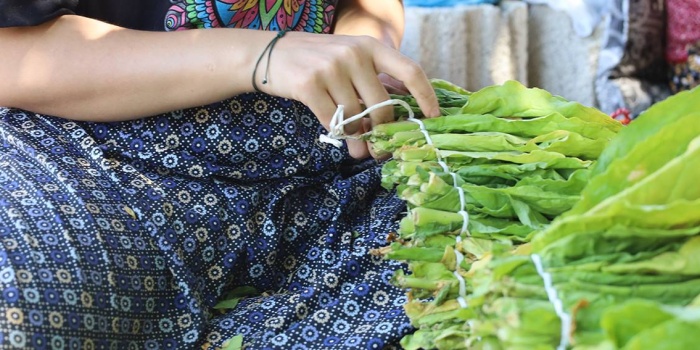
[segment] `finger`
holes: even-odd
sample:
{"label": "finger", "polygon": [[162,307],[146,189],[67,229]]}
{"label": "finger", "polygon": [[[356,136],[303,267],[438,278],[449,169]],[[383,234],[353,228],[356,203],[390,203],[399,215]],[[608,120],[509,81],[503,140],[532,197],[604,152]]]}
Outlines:
{"label": "finger", "polygon": [[[344,110],[343,121],[355,115],[359,114],[362,110],[357,94],[351,83],[349,78],[341,79],[339,78],[329,84],[329,91],[335,105],[344,105]],[[345,125],[343,130],[346,135],[354,135],[361,131],[361,120],[359,120]]]}
{"label": "finger", "polygon": [[356,159],[364,159],[370,156],[370,151],[368,150],[368,146],[365,141],[352,139],[347,139],[346,142],[350,156]]}
{"label": "finger", "polygon": [[376,43],[372,51],[375,67],[378,72],[383,72],[404,83],[406,87],[415,98],[424,115],[431,117],[439,116],[440,112],[437,98],[428,78],[418,64],[413,61],[399,52],[386,46]]}
{"label": "finger", "polygon": [[[370,153],[367,142],[361,140],[351,139],[346,139],[346,143],[350,156],[356,159],[363,159],[369,157]],[[360,122],[360,126],[357,132],[359,133],[363,133],[369,130],[370,124],[369,119],[363,118]]]}
{"label": "finger", "polygon": [[379,76],[380,81],[381,81],[388,93],[392,94],[401,95],[406,95],[410,93],[402,82],[384,73],[380,73]]}
{"label": "finger", "polygon": [[[328,130],[330,130],[330,121],[337,108],[337,105],[328,93],[317,90],[310,92],[310,96],[317,96],[312,99],[312,103],[308,103],[307,105],[324,127]],[[346,142],[349,154],[356,159],[363,159],[368,157],[369,153],[366,142],[358,140],[347,139]],[[358,124],[358,130],[355,132],[364,132],[364,127],[361,122],[368,120],[361,120],[354,124]],[[358,110],[360,109],[359,102],[356,102],[357,106],[355,107],[350,107],[351,111],[354,108]]]}
{"label": "finger", "polygon": [[337,107],[330,95],[326,92],[319,89],[314,91],[310,91],[308,96],[312,97],[307,101],[303,101],[309,108],[316,117],[319,120],[326,130],[330,131],[330,122],[336,111]]}
{"label": "finger", "polygon": [[[381,83],[375,72],[365,69],[353,75],[354,79],[353,82],[357,91],[368,109],[369,108],[379,103],[389,100],[390,98],[389,94]],[[371,122],[370,127],[377,125],[394,121],[393,106],[387,106],[375,110],[370,113],[370,118]]]}

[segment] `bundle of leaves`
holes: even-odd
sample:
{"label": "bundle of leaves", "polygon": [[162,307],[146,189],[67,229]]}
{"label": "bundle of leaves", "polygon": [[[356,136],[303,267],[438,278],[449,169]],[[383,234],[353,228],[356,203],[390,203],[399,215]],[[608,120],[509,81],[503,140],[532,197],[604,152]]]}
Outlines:
{"label": "bundle of leaves", "polygon": [[[700,171],[700,95],[700,88],[673,97],[652,107],[616,136],[587,170],[586,186],[578,199],[550,224],[530,235],[531,242],[522,244],[516,239],[493,238],[476,234],[458,239],[452,225],[439,233],[423,234],[407,231],[405,239],[386,249],[388,257],[408,261],[411,274],[396,273],[395,282],[408,289],[412,298],[404,308],[418,331],[402,340],[404,348],[477,349],[686,349],[695,347],[694,335],[700,331],[700,308],[696,299],[700,292],[700,187],[695,184]],[[460,303],[460,284],[455,272],[466,281],[468,294]]]}
{"label": "bundle of leaves", "polygon": [[[397,242],[377,252],[391,259],[403,260],[409,263],[410,276],[397,275],[393,282],[408,289],[410,299],[434,298],[438,301],[455,299],[459,293],[459,280],[453,272],[457,263],[462,263],[461,272],[493,249],[494,241],[521,244],[529,241],[535,231],[546,227],[552,219],[571,208],[580,198],[580,193],[590,177],[590,170],[602,150],[621,128],[621,124],[597,110],[558,97],[540,89],[529,89],[514,81],[470,93],[445,81],[437,80],[433,82],[445,115],[437,118],[421,119],[422,126],[411,119],[377,126],[365,137],[373,143],[376,153],[390,153],[394,156],[383,168],[383,185],[387,188],[395,187],[400,198],[406,201],[409,210],[401,222]],[[469,239],[462,242],[465,217],[460,211],[467,211]],[[474,246],[465,256],[455,251],[459,244]],[[415,101],[409,96],[403,98],[416,109]]]}
{"label": "bundle of leaves", "polygon": [[[579,199],[579,195],[589,178],[590,168],[605,147],[621,128],[621,124],[598,110],[565,100],[540,89],[529,89],[514,81],[469,93],[444,81],[434,81],[435,90],[444,92],[438,95],[447,115],[421,120],[429,136],[429,143],[419,124],[408,120],[379,125],[366,136],[378,154],[392,153],[393,157],[383,168],[383,181],[386,188],[396,187],[399,196],[408,203],[410,210],[400,227],[403,239],[423,239],[434,234],[452,232],[462,226],[463,217],[458,213],[462,208],[458,186],[464,191],[467,211],[470,215],[469,230],[474,237],[507,239],[519,242],[529,241],[531,232],[546,227],[553,218],[570,209]],[[461,108],[453,107],[456,101],[464,103]],[[449,169],[442,167],[437,161],[442,159]],[[462,101],[454,95],[465,97]]]}

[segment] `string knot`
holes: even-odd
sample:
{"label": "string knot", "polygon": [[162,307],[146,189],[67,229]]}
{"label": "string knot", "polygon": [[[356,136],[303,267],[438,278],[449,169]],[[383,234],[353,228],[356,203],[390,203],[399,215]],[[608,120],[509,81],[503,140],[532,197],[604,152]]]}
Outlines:
{"label": "string knot", "polygon": [[326,134],[321,134],[319,137],[319,141],[333,145],[336,147],[342,147],[342,139],[358,139],[358,136],[346,135],[344,130],[344,126],[361,119],[377,109],[393,105],[399,105],[405,108],[408,112],[410,120],[414,118],[414,114],[409,104],[404,101],[396,99],[391,99],[371,106],[364,111],[347,119],[344,119],[344,105],[338,105],[337,108],[330,121],[329,127],[330,131]]}

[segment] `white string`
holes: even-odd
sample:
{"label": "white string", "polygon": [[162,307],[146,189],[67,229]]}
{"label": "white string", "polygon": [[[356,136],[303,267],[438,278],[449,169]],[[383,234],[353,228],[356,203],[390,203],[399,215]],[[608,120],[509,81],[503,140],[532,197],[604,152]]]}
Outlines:
{"label": "white string", "polygon": [[[456,262],[456,268],[453,274],[457,279],[459,283],[459,295],[457,299],[459,304],[463,308],[467,308],[468,304],[464,298],[466,295],[466,282],[463,277],[459,273],[459,268],[464,259],[464,255],[455,248]],[[461,240],[461,237],[457,237]]]}
{"label": "white string", "polygon": [[[372,106],[361,113],[344,120],[344,105],[339,105],[329,124],[330,131],[326,134],[322,134],[318,137],[321,142],[328,143],[338,147],[342,146],[341,139],[356,138],[344,134],[344,126],[359,120],[375,110],[381,108],[396,104],[405,108],[408,112],[408,120],[418,124],[421,132],[422,132],[428,145],[434,145],[427,129],[422,121],[416,118],[409,104],[404,101],[396,99],[391,99]],[[456,238],[457,243],[461,242],[461,234],[469,234],[467,229],[469,220],[468,214],[465,210],[466,204],[464,192],[462,188],[458,185],[457,174],[450,171],[448,165],[441,158],[436,149],[436,155],[437,161],[444,171],[452,176],[453,180],[453,185],[458,191],[460,199],[460,209],[459,213],[463,218],[463,224],[460,233]],[[456,260],[456,268],[453,273],[459,283],[459,295],[457,301],[463,309],[468,307],[465,297],[466,295],[466,282],[458,271],[460,266],[464,259],[464,255],[455,248]]]}
{"label": "white string", "polygon": [[[443,171],[451,175],[453,179],[453,187],[458,191],[460,199],[460,208],[459,212],[463,218],[462,227],[459,234],[456,238],[456,245],[462,241],[461,234],[465,233],[469,235],[467,227],[468,227],[469,217],[467,212],[465,211],[466,203],[464,192],[458,182],[457,173],[451,172],[448,166],[441,157],[437,149],[436,150],[436,157],[438,164],[442,167]],[[464,255],[455,247],[456,263],[456,267],[453,274],[459,283],[459,295],[457,299],[458,302],[462,308],[467,308],[468,304],[465,298],[467,293],[466,288],[466,282],[459,272],[460,266],[464,259]],[[423,122],[422,121],[411,116],[408,120],[418,124],[420,129],[424,136],[428,145],[433,145],[432,140]]]}
{"label": "white string", "polygon": [[461,239],[461,234],[466,234],[467,236],[471,236],[468,230],[469,216],[468,212],[464,210],[460,210],[458,213],[463,216],[463,220],[462,227],[460,232],[460,236],[457,236]]}
{"label": "white string", "polygon": [[453,187],[457,189],[459,195],[460,203],[460,209],[458,213],[463,216],[463,224],[459,234],[465,234],[470,235],[468,231],[469,214],[466,210],[466,201],[465,197],[464,190],[461,186],[459,186],[457,178],[457,174],[453,172],[449,172],[453,179]]}
{"label": "white string", "polygon": [[[423,122],[419,119],[414,118],[414,116],[411,110],[408,111],[410,111],[408,120],[415,123],[419,125],[419,129],[423,134],[425,138],[428,145],[433,145],[432,139],[431,139],[426,127],[425,126]],[[447,165],[443,163],[438,153],[437,157],[438,159],[438,163],[444,168],[442,169],[446,169]]]}
{"label": "white string", "polygon": [[[451,177],[452,175],[453,181],[453,186],[455,187],[459,187],[458,181],[457,174],[453,172],[450,172]],[[462,197],[459,198],[462,199]],[[463,202],[462,200],[461,203]]]}
{"label": "white string", "polygon": [[[438,164],[442,167],[442,169],[452,177],[453,181],[453,187],[458,191],[460,202],[460,209],[458,212],[463,218],[463,223],[459,234],[465,234],[469,236],[468,228],[469,216],[465,209],[466,209],[466,201],[465,197],[464,190],[458,183],[458,175],[450,170],[448,166],[441,158],[439,154],[436,149],[436,156]],[[414,122],[418,124],[426,139],[426,143],[430,145],[433,144],[428,132],[427,129],[422,121],[418,119],[413,119],[409,118],[408,120]]]}
{"label": "white string", "polygon": [[[458,250],[457,245],[462,242],[461,232],[460,235],[457,235],[455,240],[456,242],[455,246],[456,262],[456,269],[453,273],[458,280],[459,284],[459,295],[457,299],[458,302],[462,308],[467,308],[468,304],[464,297],[466,294],[466,282],[458,272],[458,269],[461,265],[464,259],[464,255]],[[462,234],[466,229],[466,225],[468,221],[468,214],[464,211],[460,211],[460,213],[464,213],[464,215],[467,215],[466,219],[463,221]]]}
{"label": "white string", "polygon": [[466,308],[468,307],[468,303],[467,303],[465,298],[461,296],[460,295],[457,299],[458,302],[462,308]]}
{"label": "white string", "polygon": [[337,147],[341,147],[343,143],[339,140],[351,138],[358,138],[353,136],[345,134],[344,127],[346,125],[358,121],[377,109],[397,104],[407,109],[409,115],[409,119],[414,118],[414,114],[409,104],[404,101],[396,99],[392,99],[376,104],[368,108],[364,111],[347,119],[344,119],[344,105],[338,105],[336,111],[332,117],[329,125],[330,131],[326,134],[319,135],[319,141],[331,144]]}
{"label": "white string", "polygon": [[564,311],[562,300],[559,299],[558,294],[552,283],[551,275],[545,271],[540,256],[532,253],[531,258],[535,266],[538,273],[544,281],[544,285],[549,301],[553,305],[555,312],[561,320],[561,328],[560,343],[557,349],[560,350],[565,350],[569,344],[569,336],[571,329],[571,316]]}

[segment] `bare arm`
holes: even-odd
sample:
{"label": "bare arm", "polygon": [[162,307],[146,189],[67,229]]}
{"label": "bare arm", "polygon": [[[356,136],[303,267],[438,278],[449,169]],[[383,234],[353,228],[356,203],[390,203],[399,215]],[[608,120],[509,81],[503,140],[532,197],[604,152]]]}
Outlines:
{"label": "bare arm", "polygon": [[[0,28],[0,50],[3,54],[3,63],[0,67],[0,76],[4,82],[0,86],[0,106],[9,106],[27,109],[36,112],[82,120],[109,121],[131,119],[214,102],[252,89],[250,79],[253,63],[274,33],[248,30],[228,30],[188,31],[168,33],[129,30],[80,16],[64,16],[36,27]],[[235,45],[244,40],[248,45]]]}
{"label": "bare arm", "polygon": [[383,1],[371,0],[340,0],[337,9],[338,13],[334,31],[336,34],[355,35],[366,35],[371,36],[377,39],[381,42],[394,48],[399,48],[403,36],[404,28],[404,12],[403,5],[401,0],[387,0]]}
{"label": "bare arm", "polygon": [[[215,29],[174,32],[150,32],[129,30],[79,16],[64,16],[39,26],[18,28],[0,28],[0,50],[3,54],[3,63],[0,67],[0,106],[17,107],[40,113],[81,120],[110,121],[132,119],[214,102],[252,90],[251,76],[257,59],[276,33],[242,29]],[[436,115],[438,111],[437,99],[425,75],[417,64],[394,50],[368,37],[325,35],[293,32],[288,34],[275,46],[270,63],[270,83],[259,86],[263,91],[276,96],[297,100],[307,105],[327,128],[337,105],[345,105],[348,112],[360,112],[359,98],[369,103],[383,101],[387,95],[376,75],[384,72],[401,80],[416,97],[425,115]],[[358,121],[345,128],[351,134],[362,130]],[[267,65],[264,58],[257,76],[259,82]],[[385,122],[381,115],[373,114],[374,123]],[[356,156],[362,156],[364,152],[352,152]]]}
{"label": "bare arm", "polygon": [[[335,24],[334,33],[348,35],[366,35],[375,38],[386,45],[398,50],[404,35],[405,21],[403,4],[401,0],[387,0],[383,1],[371,0],[340,0],[338,6],[338,17]],[[380,78],[387,89],[390,93],[405,94],[409,93],[403,83],[385,74],[380,74]]]}

